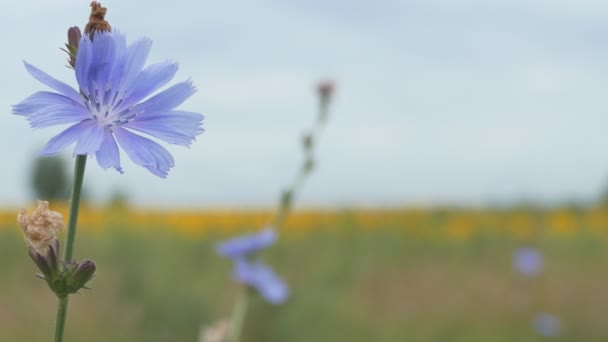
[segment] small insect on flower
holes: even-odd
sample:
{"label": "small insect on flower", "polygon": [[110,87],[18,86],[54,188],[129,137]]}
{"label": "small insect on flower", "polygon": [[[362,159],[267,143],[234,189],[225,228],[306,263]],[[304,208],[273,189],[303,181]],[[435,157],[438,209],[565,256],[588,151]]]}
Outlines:
{"label": "small insect on flower", "polygon": [[141,132],[171,144],[189,146],[203,130],[202,125],[203,116],[198,113],[174,109],[194,94],[195,88],[190,80],[178,83],[154,96],[148,97],[169,82],[178,71],[177,62],[166,61],[144,67],[152,42],[145,37],[127,46],[125,35],[117,31],[102,31],[106,26],[101,29],[86,31],[77,44],[70,41],[70,49],[76,49],[74,67],[78,89],[73,88],[24,61],[26,69],[34,78],[56,92],[42,91],[35,93],[13,107],[13,114],[25,116],[33,129],[71,123],[71,126],[50,140],[38,155],[52,156],[75,142],[74,155],[95,155],[98,163],[104,169],[113,168],[122,173],[118,145],[122,148],[132,161],[160,177],[166,177],[174,162],[172,155],[159,144],[134,132]]}

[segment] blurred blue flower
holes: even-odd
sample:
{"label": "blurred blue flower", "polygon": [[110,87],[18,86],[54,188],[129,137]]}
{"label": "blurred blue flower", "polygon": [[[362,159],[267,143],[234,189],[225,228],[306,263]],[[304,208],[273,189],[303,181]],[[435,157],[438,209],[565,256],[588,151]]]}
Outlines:
{"label": "blurred blue flower", "polygon": [[237,237],[218,244],[217,251],[221,256],[232,258],[238,258],[250,255],[273,244],[277,239],[276,231],[272,228],[267,228],[256,234],[251,234]]}
{"label": "blurred blue flower", "polygon": [[25,62],[26,70],[36,79],[57,92],[42,91],[35,93],[13,107],[13,114],[25,116],[33,129],[63,124],[73,124],[49,141],[40,153],[41,156],[52,156],[75,142],[74,155],[95,155],[100,166],[106,169],[112,167],[122,173],[118,144],[134,162],[160,177],[165,177],[174,165],[174,160],[170,153],[158,143],[131,132],[137,131],[172,144],[189,146],[202,131],[203,116],[197,113],[174,110],[196,91],[190,80],[179,83],[151,97],[150,95],[168,83],[174,76],[178,68],[176,61],[167,61],[144,67],[152,42],[145,38],[127,46],[125,34],[115,32],[96,32],[93,41],[87,34],[82,37],[79,44],[74,68],[79,89],[75,89]]}
{"label": "blurred blue flower", "polygon": [[543,267],[543,259],[542,255],[539,251],[534,248],[530,247],[522,247],[515,251],[513,255],[513,266],[515,270],[523,275],[528,276],[534,276],[538,274],[542,271]]}
{"label": "blurred blue flower", "polygon": [[283,280],[275,274],[271,268],[259,261],[250,260],[254,253],[275,243],[277,239],[277,232],[272,228],[267,228],[256,234],[250,234],[230,239],[217,245],[217,254],[234,260],[234,267],[233,276],[236,281],[256,289],[269,303],[276,304],[280,304],[284,302],[289,295],[289,289]]}
{"label": "blurred blue flower", "polygon": [[561,335],[562,330],[562,326],[561,322],[559,318],[551,314],[545,313],[541,313],[534,318],[533,324],[535,331],[542,336],[547,337],[557,337]]}
{"label": "blurred blue flower", "polygon": [[281,304],[288,298],[289,290],[284,281],[276,275],[272,269],[264,264],[258,261],[251,262],[243,258],[240,258],[235,260],[234,278],[239,282],[250,286],[254,288],[271,304]]}

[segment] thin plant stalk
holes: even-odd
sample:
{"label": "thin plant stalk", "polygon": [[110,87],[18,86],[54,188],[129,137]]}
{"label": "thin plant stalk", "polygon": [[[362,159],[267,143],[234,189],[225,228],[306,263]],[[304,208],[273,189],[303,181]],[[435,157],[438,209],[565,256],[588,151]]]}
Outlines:
{"label": "thin plant stalk", "polygon": [[57,317],[55,331],[54,341],[59,342],[63,341],[64,330],[66,317],[67,313],[68,299],[68,295],[58,298]]}
{"label": "thin plant stalk", "polygon": [[72,258],[78,217],[82,187],[87,158],[87,155],[77,155],[74,171],[74,180],[70,202],[69,214],[67,232],[64,248],[64,254],[63,259],[67,264]]}
{"label": "thin plant stalk", "polygon": [[[72,260],[76,231],[79,208],[87,156],[85,155],[77,155],[76,158],[74,173],[74,181],[70,200],[69,213],[67,232],[64,248],[63,262],[67,264]],[[68,302],[68,295],[59,297],[55,330],[55,337],[54,342],[62,342],[67,314]]]}
{"label": "thin plant stalk", "polygon": [[277,212],[273,221],[275,229],[280,230],[284,224],[291,209],[295,196],[299,191],[312,171],[314,162],[314,148],[318,143],[324,126],[326,122],[329,109],[329,102],[322,99],[319,103],[317,119],[309,135],[310,145],[304,144],[305,152],[305,157],[293,181],[287,189],[283,193]]}
{"label": "thin plant stalk", "polygon": [[[309,135],[309,144],[304,143],[305,157],[293,181],[290,185],[283,193],[275,216],[273,220],[273,225],[276,230],[280,230],[284,224],[292,207],[294,197],[303,185],[305,181],[313,170],[314,156],[314,148],[317,144],[323,128],[327,120],[329,109],[329,103],[328,98],[321,97],[319,103],[317,119]],[[247,305],[249,292],[244,285],[238,291],[238,298],[231,318],[230,327],[230,342],[240,342],[240,338],[247,309]]]}
{"label": "thin plant stalk", "polygon": [[231,317],[230,328],[230,342],[239,342],[241,333],[242,332],[248,305],[248,292],[249,292],[245,286],[241,286],[239,293],[239,299],[238,299]]}

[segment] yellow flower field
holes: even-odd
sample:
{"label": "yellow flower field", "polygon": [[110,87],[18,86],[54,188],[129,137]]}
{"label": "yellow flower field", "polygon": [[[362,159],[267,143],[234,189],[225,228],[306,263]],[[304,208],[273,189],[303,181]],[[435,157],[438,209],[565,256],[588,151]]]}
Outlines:
{"label": "yellow flower field", "polygon": [[[479,236],[491,234],[500,234],[517,239],[533,239],[538,234],[546,234],[558,237],[566,237],[580,233],[586,233],[602,236],[608,236],[608,209],[600,207],[585,209],[566,208],[545,210],[519,209],[508,210],[488,209],[433,209],[415,208],[393,209],[366,209],[350,210],[312,209],[298,210],[290,214],[284,228],[288,236],[295,236],[316,230],[349,229],[371,230],[392,228],[412,237],[433,239],[466,240]],[[168,229],[185,236],[199,237],[209,233],[222,236],[249,230],[256,230],[272,222],[273,210],[221,209],[181,209],[167,210],[124,208],[105,208],[84,205],[81,209],[79,220],[79,229],[83,232],[95,232],[118,227],[128,227],[128,229]],[[0,226],[4,227],[15,226],[17,209],[0,209]],[[67,203],[52,206],[67,218]]]}

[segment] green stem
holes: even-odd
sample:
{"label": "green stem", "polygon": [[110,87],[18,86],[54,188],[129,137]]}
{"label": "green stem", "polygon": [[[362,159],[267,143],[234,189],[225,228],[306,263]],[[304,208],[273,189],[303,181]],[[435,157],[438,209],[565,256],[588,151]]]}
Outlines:
{"label": "green stem", "polygon": [[305,181],[306,177],[310,171],[305,169],[304,165],[302,165],[295,178],[293,182],[286,192],[290,192],[290,198],[288,203],[281,202],[277,211],[275,215],[274,223],[273,225],[275,229],[280,230],[284,223],[290,211],[291,211],[295,196],[303,183]]}
{"label": "green stem", "polygon": [[55,333],[54,342],[60,342],[63,340],[63,336],[66,317],[68,301],[68,296],[65,296],[58,299],[57,317]]}
{"label": "green stem", "polygon": [[315,122],[310,134],[311,136],[311,145],[305,152],[305,157],[291,185],[287,188],[286,192],[290,193],[290,200],[286,203],[281,202],[273,220],[275,229],[280,230],[285,222],[288,215],[291,210],[297,194],[312,171],[311,169],[306,167],[307,161],[314,161],[314,156],[315,148],[321,135],[324,126],[327,120],[329,109],[329,101],[321,99],[319,103],[317,119]]}
{"label": "green stem", "polygon": [[[66,238],[64,248],[63,262],[66,264],[72,260],[73,251],[76,233],[77,221],[85,169],[87,157],[86,155],[77,155],[74,172],[74,180],[70,202],[68,225]],[[62,342],[68,306],[68,295],[59,298],[55,331],[55,342]]]}
{"label": "green stem", "polygon": [[64,254],[63,259],[66,263],[72,260],[73,249],[76,233],[77,220],[80,203],[80,199],[84,175],[87,158],[87,155],[77,155],[74,173],[74,180],[70,203],[68,225],[67,230],[67,234],[64,247]]}
{"label": "green stem", "polygon": [[248,302],[248,292],[249,292],[245,286],[242,286],[239,291],[239,297],[236,304],[231,318],[230,327],[230,342],[239,342],[244,323]]}
{"label": "green stem", "polygon": [[[290,187],[285,191],[289,194],[289,198],[285,203],[282,198],[277,211],[273,220],[275,229],[280,230],[284,223],[293,206],[294,198],[311,172],[310,168],[306,167],[306,163],[310,160],[314,161],[314,149],[317,143],[323,127],[326,123],[329,110],[329,103],[327,99],[321,98],[318,109],[318,115],[311,132],[312,144],[305,152],[305,158],[303,163],[297,173]],[[235,305],[230,324],[230,342],[239,342],[241,333],[246,315],[249,291],[244,285],[239,291],[239,297]]]}

